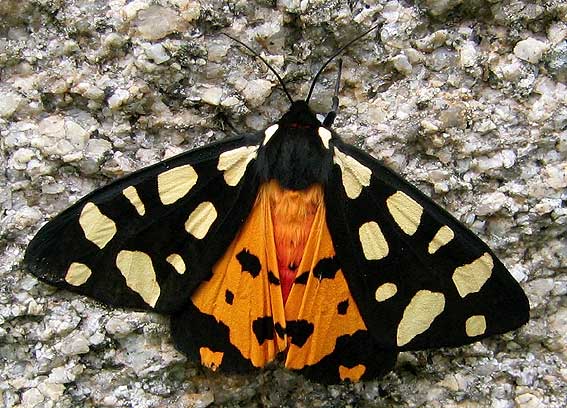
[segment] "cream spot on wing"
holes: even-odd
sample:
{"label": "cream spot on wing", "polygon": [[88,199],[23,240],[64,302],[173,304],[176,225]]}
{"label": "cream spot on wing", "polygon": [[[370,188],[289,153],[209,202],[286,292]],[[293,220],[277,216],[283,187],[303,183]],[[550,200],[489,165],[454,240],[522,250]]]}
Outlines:
{"label": "cream spot on wing", "polygon": [[486,318],[482,315],[473,315],[467,319],[465,326],[466,330],[466,334],[470,337],[478,336],[484,334],[486,330]]}
{"label": "cream spot on wing", "polygon": [[403,231],[408,235],[413,235],[417,230],[420,224],[423,211],[423,207],[420,205],[406,194],[400,191],[398,191],[389,197],[386,201],[388,209],[394,220]]}
{"label": "cream spot on wing", "polygon": [[438,231],[429,244],[428,249],[429,254],[434,254],[437,250],[451,241],[454,237],[454,233],[450,227],[446,226],[442,226]]}
{"label": "cream spot on wing", "polygon": [[182,274],[186,271],[186,267],[185,263],[183,259],[179,254],[173,253],[166,258],[166,261],[173,266],[177,273]]}
{"label": "cream spot on wing", "polygon": [[101,213],[98,207],[94,204],[89,202],[82,209],[79,219],[79,223],[87,239],[95,244],[101,249],[103,249],[109,241],[113,238],[117,231],[116,224],[109,218]]}
{"label": "cream spot on wing", "polygon": [[383,284],[376,289],[375,296],[376,301],[381,302],[386,300],[394,296],[397,292],[397,286],[393,283],[389,283],[389,282]]}
{"label": "cream spot on wing", "polygon": [[453,274],[452,278],[460,296],[464,298],[467,294],[478,292],[486,282],[490,278],[494,264],[492,256],[488,253],[484,253],[483,255],[475,260],[471,263],[456,268]]}
{"label": "cream spot on wing", "polygon": [[356,199],[360,194],[363,188],[364,187],[369,186],[371,177],[371,170],[366,167],[352,157],[335,148],[334,157],[334,162],[341,168],[342,180],[343,186],[347,195],[351,199]]}
{"label": "cream spot on wing", "polygon": [[203,239],[208,232],[211,226],[217,217],[217,212],[214,206],[211,202],[203,202],[197,206],[189,216],[185,224],[186,231],[198,239]]}
{"label": "cream spot on wing", "polygon": [[428,329],[437,316],[441,314],[444,309],[445,303],[445,298],[442,293],[434,292],[427,290],[420,290],[414,296],[404,311],[402,319],[399,324],[397,332],[397,342],[398,346],[403,346],[409,343],[415,337]]}
{"label": "cream spot on wing", "polygon": [[363,252],[367,260],[378,260],[388,256],[389,248],[387,242],[379,226],[376,222],[372,221],[364,223],[359,229],[359,237],[363,250]]}
{"label": "cream spot on wing", "polygon": [[150,256],[143,252],[122,250],[118,254],[116,260],[116,265],[119,270],[126,280],[127,286],[135,292],[138,293],[147,304],[154,307],[160,295],[160,288],[156,280],[156,276]]}
{"label": "cream spot on wing", "polygon": [[135,208],[139,215],[142,216],[145,214],[145,207],[139,196],[135,187],[134,186],[130,186],[123,190],[123,194],[130,202]]}
{"label": "cream spot on wing", "polygon": [[325,148],[329,149],[329,141],[330,141],[332,137],[332,133],[327,129],[323,127],[319,127],[318,130],[318,134]]}
{"label": "cream spot on wing", "polygon": [[224,172],[224,181],[230,186],[236,186],[240,181],[243,176],[250,161],[251,161],[256,157],[258,146],[244,146],[233,150],[230,150],[220,154],[217,169]]}
{"label": "cream spot on wing", "polygon": [[221,365],[224,356],[224,352],[215,352],[207,347],[201,347],[199,350],[202,365],[214,371]]}
{"label": "cream spot on wing", "polygon": [[278,124],[274,124],[266,129],[264,133],[265,135],[264,139],[262,144],[265,145],[268,143],[271,138],[276,132],[278,130],[279,126]]}
{"label": "cream spot on wing", "polygon": [[174,203],[185,196],[195,185],[197,183],[198,177],[197,173],[191,165],[184,165],[175,167],[158,175],[157,179],[158,183],[158,191],[161,202],[165,205],[173,204]]}
{"label": "cream spot on wing", "polygon": [[91,269],[87,265],[77,262],[73,262],[68,269],[65,277],[65,281],[69,284],[75,286],[79,286],[83,284],[88,280],[92,273]]}
{"label": "cream spot on wing", "polygon": [[362,376],[366,370],[366,366],[359,364],[351,368],[339,364],[339,375],[341,380],[349,380],[353,382],[358,381]]}

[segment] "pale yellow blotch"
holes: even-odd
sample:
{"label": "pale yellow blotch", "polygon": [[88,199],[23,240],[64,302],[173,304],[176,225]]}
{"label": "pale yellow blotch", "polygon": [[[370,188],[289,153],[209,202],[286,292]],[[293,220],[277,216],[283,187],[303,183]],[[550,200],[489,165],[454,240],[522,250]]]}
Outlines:
{"label": "pale yellow blotch", "polygon": [[486,330],[486,321],[485,316],[481,315],[475,315],[468,318],[465,325],[466,330],[466,334],[470,337],[480,336],[484,334]]}
{"label": "pale yellow blotch", "polygon": [[217,212],[214,206],[211,202],[203,202],[197,206],[193,212],[189,216],[185,224],[185,230],[196,238],[201,240],[205,237],[214,221],[217,219]]}
{"label": "pale yellow blotch", "polygon": [[145,215],[145,207],[139,196],[135,187],[134,186],[130,186],[123,190],[123,194],[135,208],[138,214],[141,216]]}
{"label": "pale yellow blotch", "polygon": [[173,266],[177,273],[182,274],[186,271],[186,267],[185,263],[183,259],[179,254],[173,253],[166,258],[166,261]]}
{"label": "pale yellow blotch", "polygon": [[199,176],[191,165],[184,165],[182,166],[178,166],[159,174],[157,178],[158,184],[158,191],[161,202],[165,205],[173,204],[174,203],[185,196],[196,184]]}
{"label": "pale yellow blotch", "polygon": [[150,256],[143,252],[122,250],[118,254],[116,260],[116,265],[119,270],[126,280],[127,286],[135,292],[138,293],[147,304],[154,307],[160,295],[160,288],[156,280],[156,276]]}
{"label": "pale yellow blotch", "polygon": [[243,176],[250,161],[251,161],[256,157],[258,146],[245,146],[236,149],[224,152],[225,153],[220,154],[217,169],[224,172],[224,181],[230,186],[236,186],[240,181]]}
{"label": "pale yellow blotch", "polygon": [[224,354],[223,352],[215,352],[207,347],[201,347],[199,350],[202,365],[207,367],[214,371],[219,367],[222,361]]}
{"label": "pale yellow blotch", "polygon": [[437,250],[451,241],[454,237],[454,233],[450,227],[446,226],[442,226],[438,231],[429,244],[428,249],[429,254],[434,254]]}
{"label": "pale yellow blotch", "polygon": [[77,262],[73,262],[68,269],[65,277],[65,281],[69,284],[75,286],[79,286],[84,284],[88,280],[92,273],[91,269],[87,265]]}
{"label": "pale yellow blotch", "polygon": [[386,300],[394,296],[397,292],[397,286],[393,283],[389,283],[389,282],[383,284],[376,289],[375,293],[375,297],[376,301],[381,302]]}
{"label": "pale yellow blotch", "polygon": [[326,149],[329,149],[329,143],[332,137],[332,133],[327,129],[323,127],[319,127],[318,130],[318,134],[323,144]]}
{"label": "pale yellow blotch", "polygon": [[471,263],[456,268],[453,274],[452,278],[460,296],[464,298],[467,294],[478,292],[486,282],[490,278],[494,264],[492,256],[488,253],[484,253],[483,255],[475,260]]}
{"label": "pale yellow blotch", "polygon": [[359,364],[351,368],[341,365],[339,367],[339,376],[342,381],[349,380],[355,382],[359,380],[366,371],[366,366]]}
{"label": "pale yellow blotch", "polygon": [[274,134],[275,134],[279,127],[279,125],[275,124],[265,130],[264,135],[265,133],[265,136],[262,144],[265,145],[266,145]]}
{"label": "pale yellow blotch", "polygon": [[347,195],[351,199],[356,199],[360,194],[363,188],[370,185],[371,175],[371,170],[366,167],[352,157],[335,148],[334,157],[334,162],[341,168],[342,180],[343,186]]}
{"label": "pale yellow blotch", "polygon": [[109,218],[100,212],[99,208],[94,203],[87,203],[82,210],[79,219],[79,223],[87,239],[102,249],[106,246],[109,241],[113,238],[117,231],[116,224]]}
{"label": "pale yellow blotch", "polygon": [[363,252],[367,260],[378,260],[387,256],[389,252],[389,248],[386,240],[379,226],[376,222],[371,221],[363,224],[359,229],[359,238],[362,246]]}
{"label": "pale yellow blotch", "polygon": [[394,220],[401,229],[408,235],[413,235],[417,230],[420,224],[423,211],[423,207],[420,205],[406,194],[400,191],[398,191],[389,197],[386,201],[388,209]]}
{"label": "pale yellow blotch", "polygon": [[414,296],[404,311],[402,319],[399,324],[397,332],[397,343],[400,347],[409,343],[413,338],[427,330],[435,319],[438,316],[443,312],[445,305],[445,298],[442,293],[434,292],[427,290],[420,290]]}

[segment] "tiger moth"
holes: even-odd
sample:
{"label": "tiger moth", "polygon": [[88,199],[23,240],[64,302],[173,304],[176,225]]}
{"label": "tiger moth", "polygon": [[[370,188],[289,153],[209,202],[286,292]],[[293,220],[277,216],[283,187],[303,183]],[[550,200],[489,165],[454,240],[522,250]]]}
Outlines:
{"label": "tiger moth", "polygon": [[213,370],[244,372],[262,367],[275,360],[313,380],[330,383],[378,378],[393,368],[398,352],[467,344],[518,328],[529,319],[529,303],[518,283],[484,242],[420,191],[364,151],[344,142],[331,127],[339,104],[335,95],[331,112],[321,121],[308,104],[318,77],[329,62],[362,35],[342,47],[317,71],[306,100],[293,100],[277,72],[270,65],[290,102],[290,108],[278,121],[261,132],[241,135],[186,152],[135,172],[85,196],[42,227],[28,247],[24,260],[25,268],[46,283],[92,297],[111,306],[149,310],[170,315],[173,340],[179,350]]}

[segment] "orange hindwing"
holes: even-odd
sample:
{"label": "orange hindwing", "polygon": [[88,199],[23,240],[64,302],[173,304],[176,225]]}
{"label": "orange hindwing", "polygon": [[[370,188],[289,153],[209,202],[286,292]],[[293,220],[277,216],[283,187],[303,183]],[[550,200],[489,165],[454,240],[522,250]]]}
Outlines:
{"label": "orange hindwing", "polygon": [[[316,364],[335,350],[337,339],[366,329],[337,260],[329,231],[326,225],[322,186],[316,185],[302,191],[283,190],[274,180],[261,187],[253,210],[236,238],[214,268],[212,278],[201,285],[191,299],[200,312],[212,316],[229,328],[229,341],[255,367],[261,367],[275,359],[278,353],[286,351],[285,366],[292,369],[299,369]],[[358,379],[364,372],[364,366],[348,367],[337,367],[343,379]],[[201,353],[202,364],[211,367],[218,365],[218,355]]]}

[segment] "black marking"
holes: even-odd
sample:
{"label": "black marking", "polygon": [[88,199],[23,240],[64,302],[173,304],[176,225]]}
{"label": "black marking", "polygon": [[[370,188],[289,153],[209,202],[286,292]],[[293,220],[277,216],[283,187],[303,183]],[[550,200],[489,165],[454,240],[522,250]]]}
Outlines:
{"label": "black marking", "polygon": [[349,300],[347,299],[337,304],[337,311],[339,315],[346,315],[348,307],[349,307]]}
{"label": "black marking", "polygon": [[272,271],[268,271],[268,279],[269,283],[276,285],[280,285],[280,281],[275,275]]}
{"label": "black marking", "polygon": [[260,317],[253,321],[252,325],[252,329],[254,333],[259,344],[263,344],[267,340],[274,340],[274,324],[273,319],[270,315],[265,317]]}
{"label": "black marking", "polygon": [[336,344],[334,350],[323,358],[313,366],[308,365],[301,369],[301,373],[319,382],[330,383],[336,383],[340,381],[339,370],[339,366],[352,367],[361,364],[365,366],[366,370],[361,379],[362,380],[379,377],[384,375],[393,368],[396,362],[397,351],[388,349],[381,349],[375,341],[370,333],[365,330],[359,330],[352,334],[340,336],[336,339]]}
{"label": "black marking", "polygon": [[315,276],[320,280],[327,278],[328,279],[333,279],[340,268],[340,266],[335,256],[331,258],[324,258],[318,261],[313,271]]}
{"label": "black marking", "polygon": [[288,268],[292,271],[293,271],[297,270],[298,266],[298,265],[293,264],[295,263],[290,263],[288,266]]}
{"label": "black marking", "polygon": [[286,330],[279,322],[275,324],[275,330],[279,338],[283,339],[285,335]]}
{"label": "black marking", "polygon": [[289,321],[287,324],[287,328],[286,330],[288,335],[291,339],[291,343],[301,348],[307,341],[312,334],[314,330],[314,325],[306,320],[296,320],[294,321]]}
{"label": "black marking", "polygon": [[227,289],[225,292],[225,302],[228,304],[232,305],[233,303],[234,298],[234,294],[229,290]]}
{"label": "black marking", "polygon": [[200,347],[206,347],[213,351],[224,353],[220,367],[221,370],[227,369],[234,370],[238,372],[248,371],[254,368],[249,360],[243,357],[241,353],[235,346],[230,343],[230,331],[229,327],[219,321],[213,316],[201,313],[190,300],[179,313],[173,313],[171,317],[171,328],[172,334],[176,347],[185,354],[199,361]]}
{"label": "black marking", "polygon": [[306,285],[307,283],[310,272],[308,271],[306,272],[305,272],[296,277],[294,283]]}
{"label": "black marking", "polygon": [[248,249],[244,249],[236,255],[236,259],[240,262],[242,268],[242,272],[248,272],[254,278],[258,276],[261,269],[261,265],[258,257],[250,253]]}

